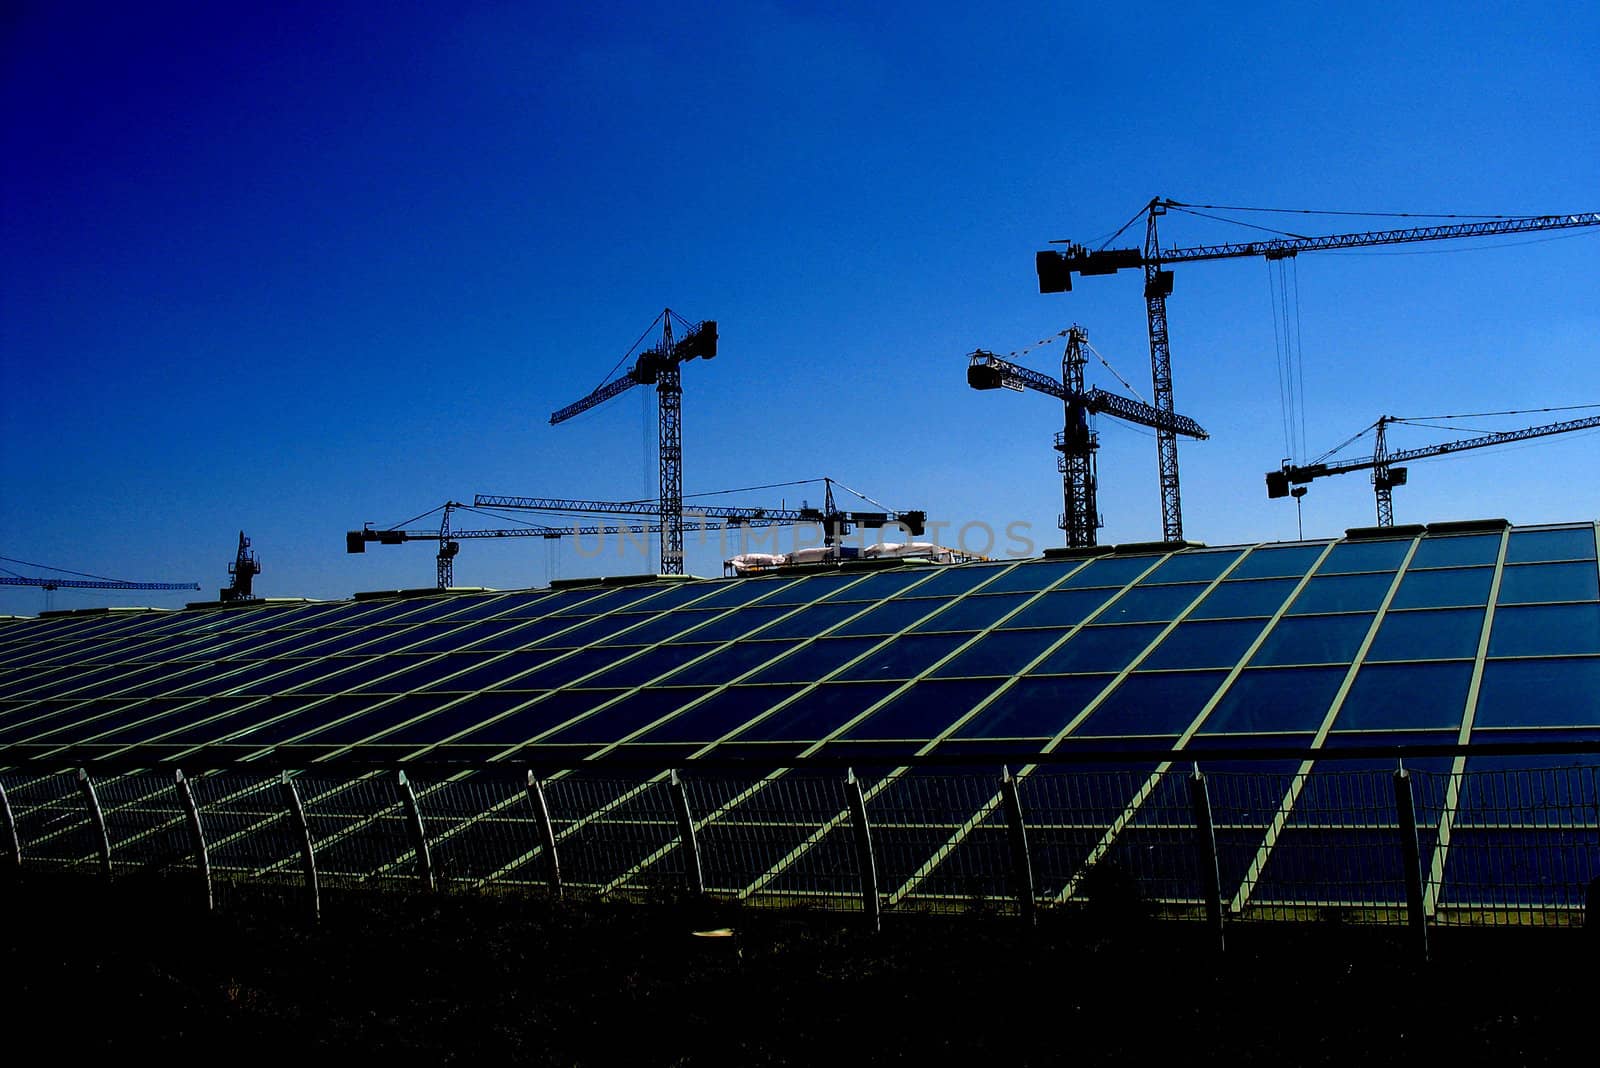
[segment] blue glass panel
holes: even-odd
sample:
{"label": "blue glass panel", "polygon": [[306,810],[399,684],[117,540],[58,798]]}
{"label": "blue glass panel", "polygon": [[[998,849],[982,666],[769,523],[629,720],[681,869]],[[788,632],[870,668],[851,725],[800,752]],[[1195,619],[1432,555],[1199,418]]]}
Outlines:
{"label": "blue glass panel", "polygon": [[922,617],[943,607],[950,602],[943,599],[906,599],[888,601],[871,610],[861,617],[839,628],[836,633],[840,635],[879,634],[897,633],[905,629]]}
{"label": "blue glass panel", "polygon": [[411,648],[416,652],[446,652],[466,648],[480,641],[491,639],[509,629],[511,623],[499,621],[479,621],[462,626],[453,624],[430,627],[424,632],[428,635]]}
{"label": "blue glass panel", "polygon": [[1346,669],[1334,668],[1246,670],[1240,674],[1209,715],[1199,731],[1204,734],[1314,731],[1319,728],[1346,674]]}
{"label": "blue glass panel", "polygon": [[864,609],[863,604],[830,601],[801,608],[791,616],[767,627],[760,635],[763,639],[782,638],[807,638],[814,637]]}
{"label": "blue glass panel", "polygon": [[1344,542],[1336,545],[1318,570],[1318,575],[1342,574],[1356,572],[1395,571],[1404,559],[1414,541],[1409,538],[1351,542]]}
{"label": "blue glass panel", "polygon": [[1025,594],[984,595],[980,594],[960,599],[931,619],[914,627],[915,632],[938,631],[969,631],[988,627],[1005,614],[1014,610],[1028,598]]}
{"label": "blue glass panel", "polygon": [[949,680],[918,682],[842,736],[854,739],[908,739],[925,742],[937,736],[988,695],[1000,684],[996,681]]}
{"label": "blue glass panel", "polygon": [[1600,604],[1572,604],[1547,606],[1498,608],[1495,614],[1488,651],[1489,656],[1525,656],[1600,653]]}
{"label": "blue glass panel", "polygon": [[603,648],[581,650],[562,657],[536,669],[528,675],[507,684],[505,688],[526,689],[548,689],[565,685],[615,662],[619,657],[619,650]]}
{"label": "blue glass panel", "polygon": [[862,576],[851,574],[835,574],[807,577],[791,584],[762,600],[763,605],[783,604],[792,605],[813,603],[831,595],[838,594],[842,599],[850,594],[839,592],[845,587],[860,581]]}
{"label": "blue glass panel", "polygon": [[1054,631],[1032,630],[1028,631],[995,631],[980,639],[975,645],[935,671],[933,677],[954,678],[1012,674],[1019,671],[1062,636]]}
{"label": "blue glass panel", "polygon": [[983,588],[985,593],[1018,592],[1035,592],[1050,586],[1081,565],[1081,561],[1058,561],[1048,560],[1041,562],[1024,562],[1016,565]]}
{"label": "blue glass panel", "polygon": [[594,589],[557,591],[528,599],[510,606],[501,614],[505,618],[517,618],[521,619],[541,617],[557,611],[579,605],[594,598],[600,591]]}
{"label": "blue glass panel", "polygon": [[916,584],[935,577],[938,573],[934,568],[922,567],[876,573],[855,584],[834,594],[829,600],[836,601],[875,601],[890,597]]}
{"label": "blue glass panel", "polygon": [[1218,585],[1190,614],[1190,619],[1208,619],[1257,616],[1269,616],[1277,612],[1297,584],[1295,579],[1270,579],[1266,580],[1237,581],[1229,580]]}
{"label": "blue glass panel", "polygon": [[782,588],[794,580],[778,578],[750,578],[720,584],[720,588],[694,603],[694,608],[717,608],[722,609],[738,606],[769,595]]}
{"label": "blue glass panel", "polygon": [[556,744],[577,743],[612,744],[711,691],[705,688],[668,688],[662,687],[637,692],[539,740]]}
{"label": "blue glass panel", "polygon": [[474,643],[472,649],[486,651],[500,651],[525,648],[547,642],[552,648],[570,645],[558,635],[583,624],[583,619],[571,617],[548,617],[525,622],[520,626],[487,636]]}
{"label": "blue glass panel", "polygon": [[1046,593],[1005,623],[1006,628],[1033,627],[1068,628],[1084,620],[1117,591],[1107,589],[1089,589]]}
{"label": "blue glass panel", "polygon": [[595,617],[579,622],[576,617],[560,617],[579,624],[572,628],[551,636],[541,643],[544,648],[582,648],[593,644],[608,636],[616,634],[639,621],[640,616],[619,614]]}
{"label": "blue glass panel", "polygon": [[1339,576],[1312,579],[1290,607],[1289,613],[1293,615],[1350,611],[1373,611],[1379,606],[1393,581],[1393,576],[1389,574]]}
{"label": "blue glass panel", "polygon": [[702,640],[691,629],[713,619],[720,614],[717,610],[685,610],[666,612],[655,616],[633,617],[639,624],[601,640],[600,644],[650,645],[682,634],[681,640],[690,641]]}
{"label": "blue glass panel", "polygon": [[1203,583],[1161,586],[1138,586],[1128,591],[1108,606],[1104,612],[1096,619],[1096,623],[1119,623],[1157,621],[1168,622],[1174,619],[1205,590]]}
{"label": "blue glass panel", "polygon": [[860,661],[836,677],[841,680],[875,680],[908,679],[918,674],[971,638],[972,634],[938,634],[940,635],[908,636],[882,645]]}
{"label": "blue glass panel", "polygon": [[615,650],[618,657],[637,652],[639,655],[624,661],[585,682],[585,686],[600,687],[631,687],[643,685],[683,665],[691,656],[685,656],[686,649],[699,648],[676,645],[664,645],[640,652],[635,648],[620,647]]}
{"label": "blue glass panel", "polygon": [[1189,726],[1226,677],[1226,672],[1176,672],[1168,673],[1130,675],[1074,732],[1074,736],[1139,735],[1166,735],[1180,732]]}
{"label": "blue glass panel", "polygon": [[[1001,576],[1004,565],[990,564],[971,564],[941,568],[940,572],[916,588],[915,596],[947,596],[964,594],[988,580]],[[984,592],[991,592],[986,586]]]}
{"label": "blue glass panel", "polygon": [[1559,560],[1594,560],[1596,553],[1594,527],[1586,525],[1582,527],[1544,531],[1513,531],[1510,536],[1506,559],[1508,563],[1516,563]]}
{"label": "blue glass panel", "polygon": [[1390,606],[1397,609],[1482,605],[1487,603],[1493,576],[1493,568],[1477,567],[1418,571],[1407,571]]}
{"label": "blue glass panel", "polygon": [[1240,555],[1239,550],[1184,552],[1175,555],[1159,566],[1151,575],[1142,580],[1140,584],[1184,582],[1209,582],[1221,575]]}
{"label": "blue glass panel", "polygon": [[1141,665],[1141,669],[1151,670],[1220,667],[1230,667],[1237,662],[1265,625],[1261,620],[1214,622],[1186,622],[1176,627]]}
{"label": "blue glass panel", "polygon": [[[684,685],[701,684],[718,685],[730,682],[754,668],[796,647],[796,642],[752,642],[739,642],[725,647],[698,663],[686,667],[670,679],[671,685]],[[712,650],[711,646],[676,646],[686,654],[686,660]]]}
{"label": "blue glass panel", "polygon": [[523,688],[520,681],[511,681],[517,676],[547,662],[559,653],[552,652],[512,652],[491,660],[487,655],[453,654],[445,659],[453,662],[449,670],[471,669],[449,678],[445,678],[432,688],[453,691],[475,691],[504,685],[515,688]]}
{"label": "blue glass panel", "polygon": [[1485,664],[1474,723],[1474,727],[1575,726],[1600,724],[1600,659],[1560,658],[1489,662]]}
{"label": "blue glass panel", "polygon": [[1496,562],[1501,538],[1497,533],[1493,535],[1429,536],[1423,539],[1408,566],[1408,570],[1434,567],[1492,565]]}
{"label": "blue glass panel", "polygon": [[1471,663],[1430,663],[1366,665],[1361,668],[1334,725],[1337,730],[1374,730],[1419,729],[1457,727],[1461,722],[1472,671]]}
{"label": "blue glass panel", "polygon": [[1388,612],[1365,659],[1369,662],[1432,659],[1455,659],[1476,657],[1485,612],[1481,608],[1432,611]]}
{"label": "blue glass panel", "polygon": [[1323,544],[1277,548],[1258,548],[1251,552],[1240,565],[1230,573],[1229,580],[1262,578],[1300,578],[1309,570],[1326,548]]}
{"label": "blue glass panel", "polygon": [[659,587],[640,586],[604,591],[593,590],[576,592],[585,592],[589,594],[589,598],[554,609],[560,614],[600,615],[625,611],[635,603],[662,591]]}
{"label": "blue glass panel", "polygon": [[562,690],[495,721],[469,731],[453,741],[451,745],[478,745],[502,747],[523,744],[617,696],[620,690]]}
{"label": "blue glass panel", "polygon": [[1353,659],[1373,620],[1373,615],[1358,615],[1281,618],[1251,661],[1252,666],[1268,665],[1349,663]]}
{"label": "blue glass panel", "polygon": [[1120,587],[1129,584],[1145,571],[1156,565],[1160,558],[1155,556],[1134,556],[1130,557],[1108,556],[1097,558],[1061,583],[1063,588],[1078,588],[1108,586]]}
{"label": "blue glass panel", "polygon": [[1566,601],[1593,601],[1600,595],[1600,573],[1593,562],[1583,563],[1529,564],[1504,567],[1498,599],[1499,604]]}
{"label": "blue glass panel", "polygon": [[463,666],[457,659],[449,656],[417,657],[401,655],[388,657],[385,662],[387,669],[382,676],[348,686],[351,691],[362,692],[400,694],[423,688],[440,681],[447,675]]}
{"label": "blue glass panel", "polygon": [[508,692],[475,694],[462,700],[450,694],[438,695],[436,704],[443,705],[448,701],[455,701],[416,722],[400,727],[383,738],[385,744],[416,746],[435,746],[455,734],[472,729],[501,714],[530,700],[530,694]]}
{"label": "blue glass panel", "polygon": [[372,741],[383,732],[436,710],[438,706],[438,700],[415,695],[393,699],[352,717],[348,708],[324,709],[329,725],[321,729],[310,728],[310,733],[297,740],[297,744],[350,745]]}
{"label": "blue glass panel", "polygon": [[663,612],[686,606],[696,609],[704,607],[697,602],[721,589],[724,584],[716,581],[684,581],[670,585],[647,600],[635,605],[637,611]]}
{"label": "blue glass panel", "polygon": [[726,736],[739,727],[800,690],[800,686],[758,686],[740,685],[723,690],[700,704],[653,728],[637,740],[644,742],[710,742]]}
{"label": "blue glass panel", "polygon": [[895,688],[890,684],[866,683],[829,683],[817,687],[771,716],[738,734],[738,741],[814,741],[825,737],[884,697]]}
{"label": "blue glass panel", "polygon": [[1022,678],[953,734],[956,738],[1030,737],[1047,738],[1057,734],[1113,680],[1112,675],[1053,678]]}
{"label": "blue glass panel", "polygon": [[791,607],[763,604],[739,609],[707,623],[673,641],[718,642],[740,638],[795,609]]}
{"label": "blue glass panel", "polygon": [[[878,644],[880,640],[871,638],[849,638],[845,639],[823,638],[802,646],[793,654],[763,670],[748,681],[757,682],[815,682],[850,660]],[[787,646],[796,643],[780,643]]]}
{"label": "blue glass panel", "polygon": [[1029,674],[1060,674],[1082,672],[1114,672],[1123,670],[1163,629],[1157,624],[1110,627],[1091,626],[1080,631],[1054,652]]}

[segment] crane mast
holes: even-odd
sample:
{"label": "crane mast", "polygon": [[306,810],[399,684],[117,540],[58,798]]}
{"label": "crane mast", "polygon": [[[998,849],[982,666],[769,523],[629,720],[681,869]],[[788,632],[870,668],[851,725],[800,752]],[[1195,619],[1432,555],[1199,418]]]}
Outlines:
{"label": "crane mast", "polygon": [[[1146,231],[1143,249],[1091,249],[1069,242],[1065,251],[1047,250],[1036,253],[1035,264],[1041,293],[1070,292],[1073,273],[1083,276],[1113,274],[1125,269],[1143,270],[1155,407],[1172,412],[1172,380],[1166,302],[1174,287],[1170,264],[1252,256],[1280,259],[1307,252],[1533,232],[1600,225],[1600,212],[1495,219],[1475,222],[1306,237],[1292,236],[1278,239],[1162,250],[1157,231],[1157,218],[1172,208],[1189,208],[1185,203],[1157,196],[1145,207]],[[1182,540],[1182,523],[1176,438],[1169,430],[1157,428],[1157,444],[1164,540]]]}
{"label": "crane mast", "polygon": [[1183,434],[1204,440],[1208,435],[1199,424],[1185,416],[1095,388],[1085,389],[1084,379],[1086,332],[1075,323],[1067,332],[1068,340],[1063,356],[1062,378],[1059,382],[1042,373],[1013,363],[985,350],[977,350],[969,356],[968,383],[973,389],[1030,389],[1061,399],[1064,404],[1064,429],[1055,436],[1059,470],[1063,476],[1063,510],[1059,524],[1070,547],[1095,546],[1099,521],[1096,503],[1095,453],[1099,441],[1087,425],[1087,415],[1104,413],[1172,435]]}
{"label": "crane mast", "polygon": [[1387,446],[1386,425],[1406,420],[1384,415],[1369,428],[1375,430],[1375,444],[1372,458],[1334,463],[1295,465],[1285,462],[1279,470],[1266,473],[1268,497],[1274,499],[1291,495],[1290,485],[1304,485],[1318,478],[1362,470],[1370,470],[1376,501],[1377,525],[1383,527],[1393,526],[1392,489],[1407,484],[1408,469],[1397,465],[1410,460],[1431,457],[1586,429],[1600,428],[1600,415],[1481,435],[1465,439],[1391,452]]}
{"label": "crane mast", "polygon": [[657,345],[641,354],[634,367],[624,375],[597,388],[586,397],[554,412],[550,418],[551,425],[559,424],[639,384],[656,385],[658,400],[659,503],[656,512],[660,530],[660,571],[665,574],[683,574],[681,363],[697,357],[709,359],[716,355],[717,325],[713,319],[690,325],[685,337],[675,340],[673,328],[674,313],[668,307],[657,318],[662,324],[662,339]]}

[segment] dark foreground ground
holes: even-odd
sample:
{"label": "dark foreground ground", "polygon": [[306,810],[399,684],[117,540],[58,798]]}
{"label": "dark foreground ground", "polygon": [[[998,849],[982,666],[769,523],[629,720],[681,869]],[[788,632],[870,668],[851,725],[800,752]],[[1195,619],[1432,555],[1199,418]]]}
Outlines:
{"label": "dark foreground ground", "polygon": [[[0,989],[6,1061],[24,1065],[28,1052],[71,1057],[157,1053],[213,1064],[361,1062],[560,1065],[969,1064],[1582,1064],[1596,1057],[1600,939],[1583,930],[1436,931],[1432,964],[1409,963],[1396,931],[1314,925],[1237,928],[1221,961],[1201,947],[1194,927],[1154,924],[1130,914],[1045,916],[1033,931],[1006,917],[886,916],[883,933],[872,937],[841,915],[705,909],[682,903],[606,904],[497,898],[327,894],[320,924],[303,923],[284,898],[236,890],[208,917],[163,891],[36,879],[5,891]],[[736,927],[738,938],[696,938],[691,930]]]}

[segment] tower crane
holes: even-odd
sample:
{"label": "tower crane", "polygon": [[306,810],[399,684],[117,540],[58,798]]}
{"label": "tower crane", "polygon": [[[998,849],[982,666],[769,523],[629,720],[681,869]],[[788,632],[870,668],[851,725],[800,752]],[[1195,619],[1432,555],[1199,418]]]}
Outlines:
{"label": "tower crane", "polygon": [[261,566],[255,554],[250,551],[251,541],[241,530],[235,560],[228,566],[228,573],[231,577],[230,586],[219,590],[219,599],[224,602],[245,601],[254,600],[253,587],[253,577],[261,573]]}
{"label": "tower crane", "polygon": [[[691,324],[667,308],[654,321],[662,326],[662,341],[642,353],[630,371],[600,386],[585,397],[552,413],[549,424],[557,425],[640,384],[655,385],[658,393],[660,492],[657,514],[660,527],[661,573],[683,574],[683,557],[681,443],[681,364],[697,357],[711,359],[717,354],[717,324],[713,319]],[[673,329],[674,319],[686,328],[686,335],[675,341]]]}
{"label": "tower crane", "polygon": [[[840,510],[837,506],[833,490],[833,480],[825,478],[824,504],[820,509],[806,506],[796,509],[736,506],[708,506],[694,511],[702,520],[719,521],[708,524],[705,529],[740,526],[746,527],[812,523],[822,527],[825,545],[832,547],[855,526],[870,529],[879,528],[893,523],[905,529],[910,536],[921,536],[926,530],[927,514],[925,510],[885,511]],[[629,515],[654,515],[659,509],[659,502],[649,501],[623,502],[477,494],[474,498],[475,506],[562,513]],[[681,496],[678,516],[681,524]]]}
{"label": "tower crane", "polygon": [[[536,537],[552,540],[570,537],[631,535],[659,533],[659,526],[649,525],[636,529],[616,525],[598,524],[559,527],[536,524],[500,529],[453,529],[451,514],[454,510],[469,508],[464,503],[450,501],[440,507],[443,514],[439,529],[374,529],[371,523],[346,533],[346,552],[352,554],[365,553],[367,544],[396,545],[411,541],[434,541],[438,543],[436,558],[437,589],[449,589],[453,584],[453,562],[460,550],[460,540]],[[760,526],[773,525],[769,521],[753,521],[750,525]],[[708,529],[716,529],[721,524],[712,524]]]}
{"label": "tower crane", "polygon": [[1059,522],[1070,548],[1095,546],[1099,521],[1096,503],[1095,453],[1098,448],[1098,436],[1089,429],[1087,415],[1103,412],[1140,425],[1203,439],[1209,436],[1194,420],[1095,388],[1086,391],[1084,381],[1086,331],[1075,323],[1068,332],[1061,381],[1009,362],[986,350],[976,350],[970,355],[967,375],[969,386],[980,391],[1003,388],[1021,391],[1027,387],[1062,400],[1065,407],[1064,429],[1055,436],[1055,449],[1059,452],[1058,467],[1063,476],[1064,509]]}
{"label": "tower crane", "polygon": [[66,588],[117,591],[162,591],[199,590],[199,583],[141,582],[109,579],[2,556],[0,561],[60,572],[69,577],[21,575],[2,567],[8,573],[0,576],[0,586],[34,587],[42,589],[47,595],[47,604],[55,590]]}
{"label": "tower crane", "polygon": [[[1141,217],[1147,221],[1143,248],[1093,249],[1066,241],[1066,250],[1047,250],[1036,253],[1035,264],[1041,294],[1071,291],[1073,273],[1083,276],[1113,274],[1125,269],[1143,271],[1155,406],[1168,414],[1174,409],[1166,307],[1166,299],[1173,292],[1172,264],[1254,256],[1277,260],[1305,252],[1513,234],[1600,225],[1600,212],[1521,217],[1499,217],[1477,222],[1315,236],[1290,235],[1270,240],[1162,249],[1157,232],[1157,219],[1171,209],[1220,208],[1216,205],[1193,205],[1157,196],[1109,240],[1113,240]],[[1182,540],[1182,525],[1175,429],[1157,428],[1157,442],[1164,540]]]}
{"label": "tower crane", "polygon": [[1393,526],[1392,488],[1407,484],[1407,468],[1395,465],[1406,461],[1592,428],[1600,427],[1600,415],[1495,433],[1427,446],[1390,452],[1387,447],[1385,430],[1387,425],[1412,421],[1385,415],[1346,442],[1353,440],[1371,430],[1375,430],[1375,446],[1372,458],[1333,463],[1316,463],[1300,466],[1284,463],[1279,471],[1267,472],[1266,477],[1268,497],[1275,500],[1304,490],[1291,491],[1290,485],[1302,486],[1318,478],[1361,470],[1370,470],[1376,499],[1377,524],[1380,528]]}

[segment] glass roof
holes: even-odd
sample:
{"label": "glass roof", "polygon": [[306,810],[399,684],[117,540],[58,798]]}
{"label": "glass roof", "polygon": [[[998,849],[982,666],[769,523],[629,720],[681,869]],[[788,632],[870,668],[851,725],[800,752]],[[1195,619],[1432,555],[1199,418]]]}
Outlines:
{"label": "glass roof", "polygon": [[736,743],[797,743],[803,755],[848,740],[897,741],[916,754],[955,739],[1010,740],[1018,757],[1091,739],[1103,746],[1287,733],[1323,741],[1380,732],[1443,732],[1467,741],[1475,728],[1558,731],[1595,726],[1600,658],[1600,579],[1594,523],[1465,533],[1402,530],[1397,536],[1085,556],[728,579],[286,604],[164,612],[67,613],[0,622],[0,753],[64,761],[112,757],[195,762],[209,745],[236,757],[296,754],[326,760],[380,746],[388,758],[507,758],[544,744],[600,746],[606,754],[664,742],[693,743],[709,754]]}

